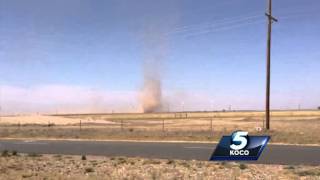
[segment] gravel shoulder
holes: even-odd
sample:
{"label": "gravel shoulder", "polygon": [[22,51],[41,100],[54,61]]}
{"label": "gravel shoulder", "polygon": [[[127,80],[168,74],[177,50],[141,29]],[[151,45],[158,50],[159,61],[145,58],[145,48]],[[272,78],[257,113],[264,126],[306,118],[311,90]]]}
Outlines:
{"label": "gravel shoulder", "polygon": [[0,159],[0,179],[320,179],[320,166],[293,166],[271,165],[260,165],[232,163],[223,163],[200,161],[189,161],[179,160],[157,159],[131,158],[119,157],[85,156],[49,155],[27,154],[21,154],[13,152],[2,152]]}

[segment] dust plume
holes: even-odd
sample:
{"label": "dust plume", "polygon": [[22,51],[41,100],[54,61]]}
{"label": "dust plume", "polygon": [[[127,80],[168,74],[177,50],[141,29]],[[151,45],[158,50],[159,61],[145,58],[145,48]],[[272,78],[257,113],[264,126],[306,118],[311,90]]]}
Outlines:
{"label": "dust plume", "polygon": [[145,46],[144,55],[144,64],[143,85],[142,89],[140,93],[140,99],[141,111],[145,113],[156,112],[161,111],[162,107],[162,87],[161,76],[163,72],[162,66],[166,56],[166,39],[164,36],[164,32],[160,31],[160,30],[153,27],[149,27],[145,32],[143,41]]}
{"label": "dust plume", "polygon": [[170,36],[168,36],[168,32],[171,32],[173,28],[177,26],[178,21],[180,17],[180,12],[179,5],[176,1],[165,2],[159,1],[159,3],[149,2],[152,10],[148,9],[148,16],[144,16],[144,22],[148,22],[142,28],[140,32],[143,52],[143,84],[139,94],[140,112],[150,113],[151,112],[159,112],[164,110],[166,106],[165,101],[163,97],[163,83],[162,81],[165,73],[164,68],[166,61],[168,57],[170,48],[169,46],[171,41]]}
{"label": "dust plume", "polygon": [[161,81],[160,79],[156,77],[151,77],[147,75],[149,74],[145,74],[144,81],[143,89],[141,95],[141,97],[142,109],[144,113],[147,113],[159,111],[161,110],[162,102],[162,96]]}

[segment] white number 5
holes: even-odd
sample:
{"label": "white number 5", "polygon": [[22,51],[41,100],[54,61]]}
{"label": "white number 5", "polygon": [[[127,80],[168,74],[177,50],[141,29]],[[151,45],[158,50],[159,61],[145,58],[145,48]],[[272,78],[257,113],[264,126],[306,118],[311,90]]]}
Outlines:
{"label": "white number 5", "polygon": [[234,132],[236,133],[232,134],[232,142],[236,141],[238,142],[242,142],[238,145],[232,144],[230,146],[231,149],[236,150],[240,150],[244,148],[247,144],[247,139],[248,138],[244,137],[248,135],[248,132],[240,131],[238,132]]}

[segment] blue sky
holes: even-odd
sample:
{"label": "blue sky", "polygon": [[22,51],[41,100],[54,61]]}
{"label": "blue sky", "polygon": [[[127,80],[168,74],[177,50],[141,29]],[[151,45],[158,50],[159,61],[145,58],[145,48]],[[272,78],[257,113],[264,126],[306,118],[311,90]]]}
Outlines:
{"label": "blue sky", "polygon": [[[264,105],[266,39],[266,19],[264,15],[267,1],[239,0],[220,1],[204,0],[200,1],[182,0],[141,1],[123,0],[70,0],[66,1],[60,0],[51,1],[35,0],[22,1],[14,0],[0,0],[0,83],[2,95],[2,107],[8,111],[34,111],[46,104],[54,109],[62,104],[81,106],[75,103],[59,101],[57,97],[70,97],[65,88],[69,90],[76,100],[78,96],[87,96],[80,104],[87,104],[98,99],[104,99],[99,106],[109,105],[114,109],[125,111],[132,106],[138,106],[139,102],[135,97],[139,92],[143,83],[144,62],[150,58],[155,58],[160,62],[154,70],[160,72],[165,101],[175,110],[179,110],[182,98],[187,110],[227,109],[230,105],[235,109],[262,109]],[[273,26],[272,67],[272,105],[273,109],[297,108],[299,103],[304,108],[314,108],[320,105],[320,53],[319,49],[320,15],[320,2],[316,0],[278,0],[273,3],[273,13],[280,21]],[[47,99],[37,94],[52,94],[52,90],[57,94]],[[100,93],[98,97],[92,99],[89,91]],[[28,110],[21,107],[30,105],[35,108]],[[72,89],[79,93],[74,96]],[[30,100],[24,99],[27,93]]]}

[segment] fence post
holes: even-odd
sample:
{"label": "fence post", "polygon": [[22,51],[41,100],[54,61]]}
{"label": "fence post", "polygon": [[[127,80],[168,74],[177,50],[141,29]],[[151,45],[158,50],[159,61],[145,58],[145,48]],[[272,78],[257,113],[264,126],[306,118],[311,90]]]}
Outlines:
{"label": "fence post", "polygon": [[164,129],[165,121],[163,118],[162,126],[162,130],[164,133]]}
{"label": "fence post", "polygon": [[48,121],[47,134],[47,136],[49,136],[50,126],[50,121]]}
{"label": "fence post", "polygon": [[265,131],[265,117],[262,117],[262,124],[263,122],[262,126]]}
{"label": "fence post", "polygon": [[211,118],[210,121],[210,133],[212,137],[213,135],[213,118]]}

